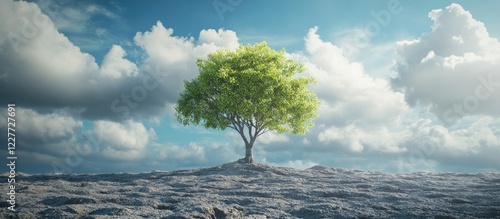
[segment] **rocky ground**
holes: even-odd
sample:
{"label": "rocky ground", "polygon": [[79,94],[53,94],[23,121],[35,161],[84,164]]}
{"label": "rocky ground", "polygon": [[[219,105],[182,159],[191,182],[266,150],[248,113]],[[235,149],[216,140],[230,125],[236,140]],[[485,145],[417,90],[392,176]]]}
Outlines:
{"label": "rocky ground", "polygon": [[[157,171],[149,173],[128,174],[124,173],[117,174],[75,175],[26,175],[18,176],[16,200],[17,213],[13,216],[7,208],[9,204],[1,200],[0,218],[189,218],[500,218],[500,173],[469,174],[447,173],[431,173],[389,174],[378,172],[339,169],[321,166],[317,166],[304,170],[270,166],[263,164],[246,164],[235,162],[215,167],[167,172]],[[1,175],[3,194],[7,192],[7,175]]]}

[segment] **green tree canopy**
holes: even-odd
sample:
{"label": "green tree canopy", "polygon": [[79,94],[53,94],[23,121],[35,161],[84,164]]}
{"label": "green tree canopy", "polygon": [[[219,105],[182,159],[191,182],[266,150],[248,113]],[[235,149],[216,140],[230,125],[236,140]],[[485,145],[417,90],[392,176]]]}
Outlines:
{"label": "green tree canopy", "polygon": [[305,69],[303,65],[285,57],[285,50],[275,51],[264,42],[253,45],[241,46],[234,51],[224,49],[208,55],[207,59],[198,59],[197,64],[199,71],[199,75],[191,81],[185,81],[185,90],[181,93],[176,106],[176,116],[178,121],[184,125],[192,124],[197,125],[201,123],[207,128],[222,129],[230,128],[237,131],[243,139],[246,149],[245,161],[249,163],[253,162],[252,151],[256,138],[268,131],[275,130],[279,133],[291,132],[295,134],[304,134],[313,124],[313,120],[317,115],[317,110],[319,102],[314,92],[308,89],[307,85],[314,82],[314,78],[298,77],[297,73],[302,73]]}

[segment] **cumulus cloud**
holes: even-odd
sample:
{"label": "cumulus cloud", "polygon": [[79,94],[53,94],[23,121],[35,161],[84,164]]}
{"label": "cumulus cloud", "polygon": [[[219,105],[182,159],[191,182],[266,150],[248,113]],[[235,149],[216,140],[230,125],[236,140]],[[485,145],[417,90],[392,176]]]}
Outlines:
{"label": "cumulus cloud", "polygon": [[136,65],[130,61],[124,58],[126,54],[125,50],[121,46],[117,45],[113,45],[113,46],[108,53],[104,58],[100,69],[100,73],[104,76],[108,76],[114,78],[112,79],[117,79],[123,77],[128,77],[137,76],[138,72],[138,69]]}
{"label": "cumulus cloud", "polygon": [[[156,139],[156,132],[151,128],[147,129],[142,123],[130,120],[119,123],[108,121],[95,121],[92,126],[88,125],[84,126],[83,122],[77,120],[70,115],[64,115],[64,113],[54,113],[42,114],[30,109],[26,109],[21,107],[16,107],[16,113],[15,117],[16,123],[15,133],[18,137],[16,151],[23,163],[30,164],[32,169],[23,171],[33,171],[42,170],[46,172],[54,171],[53,164],[56,160],[59,166],[64,165],[68,168],[77,168],[84,160],[97,161],[103,160],[124,161],[128,161],[137,160],[143,157],[147,151],[147,146]],[[0,115],[0,119],[7,121],[6,115]],[[0,128],[1,132],[7,132],[6,126]],[[2,107],[0,110],[5,112],[8,110]],[[78,163],[74,165],[70,165],[67,163]]]}
{"label": "cumulus cloud", "polygon": [[[36,4],[20,1],[0,1],[0,30],[0,63],[2,67],[0,71],[0,93],[10,93],[9,98],[23,104],[26,113],[18,115],[31,123],[18,130],[25,136],[24,140],[30,145],[25,148],[34,148],[55,160],[63,160],[70,147],[86,148],[92,152],[92,158],[86,157],[96,162],[100,159],[124,160],[136,160],[144,157],[144,151],[154,135],[154,130],[147,130],[143,124],[134,119],[161,118],[168,109],[166,105],[175,103],[184,81],[197,75],[195,59],[221,48],[233,49],[238,46],[238,39],[235,32],[222,30],[201,30],[198,42],[191,38],[172,36],[173,30],[165,28],[160,22],[149,31],[138,33],[135,38],[137,45],[143,49],[146,59],[143,65],[139,66],[126,58],[126,51],[119,45],[114,45],[104,57],[101,67],[97,64],[93,56],[83,52],[58,30],[52,19],[45,15]],[[76,139],[85,135],[95,138],[97,145],[83,144]],[[82,123],[81,118],[93,121],[92,130],[81,133]],[[98,7],[86,8],[96,13],[105,13]],[[7,99],[1,99],[3,104]],[[11,93],[12,89],[18,92]],[[30,151],[32,156],[37,155]],[[74,130],[78,127],[80,131]]]}
{"label": "cumulus cloud", "polygon": [[[315,126],[304,136],[285,135],[288,141],[278,141],[276,136],[267,136],[276,140],[265,145],[262,141],[256,148],[256,157],[263,156],[265,161],[288,166],[307,166],[312,165],[310,160],[330,165],[345,165],[360,159],[368,160],[378,154],[398,154],[403,152],[407,149],[400,145],[404,128],[402,121],[407,115],[410,110],[404,100],[404,94],[392,90],[388,81],[382,78],[375,78],[369,75],[365,69],[363,63],[353,61],[344,54],[344,49],[320,38],[316,27],[310,29],[305,38],[305,52],[290,53],[289,56],[305,64],[307,70],[304,75],[314,77],[318,83],[310,87],[317,95],[321,103],[319,111],[319,116],[315,121]],[[373,161],[364,161],[366,166]],[[351,160],[346,161],[348,156]]]}
{"label": "cumulus cloud", "polygon": [[429,106],[438,117],[448,123],[468,115],[477,115],[482,114],[494,116],[499,116],[500,98],[500,71],[500,61],[500,45],[497,39],[490,37],[486,28],[483,23],[473,18],[470,12],[466,11],[459,4],[451,4],[445,8],[433,10],[428,14],[433,23],[431,32],[422,34],[420,38],[398,42],[396,49],[398,56],[396,67],[399,75],[393,81],[393,86],[404,89],[406,101],[413,106]]}
{"label": "cumulus cloud", "polygon": [[[398,151],[397,134],[393,129],[398,126],[408,110],[402,93],[392,91],[389,84],[386,80],[373,78],[367,74],[361,63],[351,61],[343,53],[343,49],[328,42],[323,41],[317,33],[317,27],[310,29],[305,39],[306,55],[291,54],[297,59],[305,63],[307,70],[306,74],[315,78],[319,82],[311,87],[317,94],[321,102],[319,113],[319,117],[316,121],[317,128],[313,129],[317,143],[339,146],[353,152],[361,152],[365,150],[388,151],[394,152]],[[373,131],[376,126],[377,133]]]}
{"label": "cumulus cloud", "polygon": [[184,144],[162,143],[154,143],[150,145],[148,149],[149,153],[148,161],[146,165],[151,166],[151,168],[157,168],[159,167],[171,169],[188,168],[194,168],[202,166],[212,166],[219,165],[223,163],[232,162],[243,157],[244,149],[241,139],[234,138],[229,132],[221,139],[217,140],[210,139],[206,141],[191,142]]}
{"label": "cumulus cloud", "polygon": [[176,145],[158,145],[158,154],[157,159],[162,160],[170,160],[170,162],[175,161],[183,160],[185,161],[194,159],[198,161],[201,161],[205,159],[205,148],[196,144],[197,143],[191,143],[186,146],[188,147],[183,147]]}
{"label": "cumulus cloud", "polygon": [[234,49],[239,45],[236,33],[230,30],[226,31],[221,29],[217,31],[213,30],[201,30],[197,44],[193,37],[181,37],[173,36],[174,31],[170,28],[165,28],[159,20],[152,28],[151,31],[147,31],[143,33],[138,32],[134,38],[135,43],[143,49],[147,57],[141,68],[141,70],[153,76],[158,79],[161,85],[158,90],[167,105],[173,105],[176,101],[183,88],[183,81],[192,79],[199,73],[196,64],[197,57],[206,57],[207,54],[222,48]]}
{"label": "cumulus cloud", "polygon": [[1,83],[0,89],[2,93],[6,93],[10,90],[14,89],[18,90],[12,98],[31,104],[64,106],[73,105],[82,91],[80,86],[73,86],[88,82],[88,75],[97,71],[98,67],[93,57],[88,54],[80,52],[79,48],[75,46],[63,35],[58,32],[49,18],[40,11],[36,4],[22,1],[1,1],[1,7],[0,44],[1,51],[0,56],[0,75],[4,75],[4,79]]}
{"label": "cumulus cloud", "polygon": [[331,125],[344,126],[353,123],[366,127],[395,122],[407,111],[407,107],[404,101],[402,93],[392,91],[388,82],[383,79],[375,79],[369,76],[365,71],[361,63],[353,62],[344,56],[342,49],[329,42],[323,41],[317,33],[317,28],[312,28],[305,39],[306,43],[306,49],[308,53],[306,64],[308,70],[307,74],[314,77],[319,83],[311,88],[318,94],[318,96],[321,100],[320,116],[323,118],[319,121],[328,121],[325,125]]}
{"label": "cumulus cloud", "polygon": [[139,150],[144,148],[148,142],[150,138],[150,132],[153,136],[155,131],[151,130],[148,132],[142,123],[134,122],[130,120],[123,123],[117,123],[109,121],[98,121],[94,122],[94,134],[98,137],[96,138],[108,147],[118,150]]}
{"label": "cumulus cloud", "polygon": [[290,140],[287,135],[279,134],[277,132],[273,131],[264,134],[257,139],[257,143],[265,144],[265,145],[274,143],[279,142],[287,142]]}
{"label": "cumulus cloud", "polygon": [[[18,156],[23,166],[20,171],[38,171],[43,169],[43,171],[52,171],[51,161],[64,159],[67,154],[70,147],[74,146],[78,144],[78,137],[81,133],[83,128],[83,123],[75,119],[70,116],[56,113],[40,114],[33,110],[20,107],[15,107],[15,132],[9,131],[16,135],[16,156]],[[7,113],[0,114],[0,120],[7,121]],[[0,127],[1,133],[7,133],[7,125]],[[6,150],[0,152],[4,156],[8,156]],[[7,108],[0,108],[0,111],[7,112]],[[7,141],[7,135],[0,139]]]}
{"label": "cumulus cloud", "polygon": [[[77,132],[81,129],[83,125],[81,121],[78,121],[71,117],[54,113],[48,114],[39,114],[32,110],[28,109],[18,108],[16,114],[16,118],[20,123],[16,130],[31,137],[36,138],[45,142],[49,142],[53,139],[69,139],[74,137]],[[5,108],[1,111],[5,112],[7,111]],[[7,117],[3,120],[7,121]]]}
{"label": "cumulus cloud", "polygon": [[406,166],[415,169],[420,169],[424,166],[429,166],[435,168],[439,166],[444,167],[454,167],[453,171],[465,171],[477,168],[488,170],[494,170],[500,168],[500,163],[495,155],[500,153],[500,120],[489,117],[475,116],[465,122],[469,125],[461,128],[451,129],[447,128],[441,125],[435,124],[429,119],[421,119],[413,123],[404,135],[401,145],[407,149],[403,154],[405,158]]}
{"label": "cumulus cloud", "polygon": [[201,45],[207,44],[210,45],[210,44],[214,45],[218,47],[233,49],[237,48],[239,46],[238,39],[235,32],[230,30],[226,31],[222,29],[220,29],[217,31],[213,29],[208,29],[210,30],[202,30],[199,37],[198,44]]}
{"label": "cumulus cloud", "polygon": [[156,134],[153,129],[147,130],[142,123],[131,121],[130,120],[122,123],[118,123],[107,121],[98,121],[94,122],[94,126],[93,133],[100,144],[101,154],[107,158],[118,160],[136,160],[142,158],[146,153],[146,147],[150,141]]}
{"label": "cumulus cloud", "polygon": [[[316,126],[305,136],[311,144],[301,145],[292,140],[292,144],[275,143],[263,149],[266,157],[272,162],[279,163],[281,156],[289,160],[306,160],[312,157],[327,163],[350,162],[363,162],[364,164],[350,164],[356,166],[378,166],[384,169],[391,169],[390,165],[385,167],[380,166],[379,157],[384,157],[392,166],[400,165],[402,161],[405,167],[412,166],[402,171],[447,169],[454,166],[454,171],[463,171],[467,167],[483,169],[498,169],[498,164],[490,154],[497,154],[500,145],[498,141],[499,134],[497,120],[493,117],[475,116],[464,120],[454,126],[441,125],[433,115],[427,114],[427,107],[419,108],[408,100],[408,95],[415,91],[416,87],[394,91],[389,81],[382,78],[373,78],[367,74],[363,64],[354,62],[343,54],[343,49],[328,42],[324,42],[313,27],[306,37],[306,53],[290,55],[305,63],[308,70],[307,74],[318,79],[318,84],[311,87],[318,95],[321,101],[320,116],[316,121]],[[439,45],[422,44],[434,49],[423,53],[415,64],[420,70],[440,54]],[[442,64],[441,68],[448,68],[448,74],[461,74],[459,58],[452,56]],[[427,91],[422,83],[419,91],[427,92],[430,98],[433,94],[455,96],[461,85],[454,87],[457,91],[443,94],[435,90]],[[398,73],[401,75],[409,72],[408,63],[398,60]],[[434,80],[430,75],[414,76],[407,83],[421,83],[423,79]],[[468,43],[467,37],[450,35],[450,39],[461,45]],[[418,44],[421,39],[412,41],[400,42],[397,47],[400,56],[402,45]],[[483,85],[481,92],[487,91],[488,85],[492,78],[484,77],[485,82],[475,83]],[[476,56],[464,53],[464,57],[476,62]],[[434,25],[433,29],[443,28],[447,31],[447,24]],[[483,57],[495,57],[494,51],[488,51]],[[470,30],[470,36],[485,32]],[[452,5],[446,9],[453,11],[449,8],[462,9],[457,5]],[[414,53],[406,53],[405,58],[413,57]],[[436,87],[430,89],[449,89],[442,86]],[[470,22],[468,24],[472,27],[478,23]],[[327,159],[325,154],[330,154],[333,158]],[[450,46],[448,50],[453,51],[456,47]],[[455,29],[463,26],[454,24]],[[399,168],[392,171],[400,171],[405,168]],[[414,107],[409,109],[407,102]],[[280,156],[271,155],[282,152]],[[450,33],[445,31],[439,35]],[[433,13],[441,12],[434,9]],[[467,30],[461,34],[467,35]],[[440,17],[435,13],[434,18]],[[488,69],[494,65],[488,65]]]}
{"label": "cumulus cloud", "polygon": [[[12,94],[11,98],[24,103],[26,107],[38,110],[42,108],[50,109],[67,108],[78,116],[93,120],[105,119],[112,120],[122,120],[127,118],[142,119],[158,119],[170,110],[183,87],[183,81],[194,77],[198,71],[195,64],[196,59],[216,50],[224,47],[235,48],[238,44],[238,39],[233,31],[217,30],[201,30],[198,45],[192,37],[188,38],[172,36],[174,30],[165,28],[159,21],[151,30],[136,35],[135,42],[143,51],[146,58],[143,65],[139,66],[126,58],[126,51],[119,45],[112,46],[99,67],[92,55],[83,52],[66,37],[58,31],[51,18],[45,15],[36,4],[22,1],[1,1],[0,47],[2,51],[0,55],[0,77],[0,92],[5,93],[14,89],[19,91]],[[88,10],[101,13],[98,6]]]}
{"label": "cumulus cloud", "polygon": [[[453,4],[443,9],[434,10],[428,15],[434,22],[431,33],[424,33],[417,39],[398,42],[396,49],[398,57],[394,70],[398,73],[397,78],[392,81],[369,74],[365,63],[357,62],[340,46],[323,40],[317,32],[318,28],[311,28],[305,38],[305,50],[287,54],[304,63],[307,69],[304,75],[313,77],[319,82],[312,87],[321,102],[316,125],[305,136],[281,135],[271,132],[260,137],[254,151],[257,160],[287,166],[303,168],[318,164],[357,168],[367,167],[394,168],[389,166],[399,165],[398,156],[408,165],[418,166],[424,162],[429,169],[446,166],[500,169],[496,156],[500,151],[500,122],[498,118],[500,77],[498,73],[498,41],[489,37],[486,28],[459,5]],[[234,132],[219,140],[197,136],[189,143],[159,142],[154,129],[146,125],[145,121],[160,121],[165,114],[172,112],[172,107],[183,88],[183,81],[197,76],[196,59],[222,48],[235,49],[239,44],[236,32],[229,30],[201,30],[198,38],[173,35],[175,30],[165,27],[159,20],[150,30],[136,33],[133,41],[144,54],[140,63],[128,59],[126,50],[121,45],[112,45],[99,66],[92,55],[83,52],[58,30],[52,19],[44,15],[36,4],[20,1],[0,1],[0,92],[24,105],[18,108],[19,134],[23,135],[24,146],[21,150],[34,166],[51,169],[50,161],[55,160],[75,169],[97,168],[108,165],[110,169],[121,171],[136,162],[135,170],[196,167],[219,164],[241,158],[244,152],[241,139]],[[442,124],[426,111],[428,107],[440,118],[463,118],[455,124]],[[40,167],[39,163],[50,163],[45,167]],[[95,8],[95,13],[106,13]],[[369,50],[372,44],[362,47]],[[6,120],[5,115],[0,115],[0,119]]]}
{"label": "cumulus cloud", "polygon": [[382,152],[395,153],[405,151],[399,145],[401,138],[400,132],[390,130],[386,127],[383,126],[375,130],[365,130],[352,125],[343,128],[331,127],[325,130],[318,135],[319,142],[326,144],[336,144],[352,152],[362,152],[366,149]]}

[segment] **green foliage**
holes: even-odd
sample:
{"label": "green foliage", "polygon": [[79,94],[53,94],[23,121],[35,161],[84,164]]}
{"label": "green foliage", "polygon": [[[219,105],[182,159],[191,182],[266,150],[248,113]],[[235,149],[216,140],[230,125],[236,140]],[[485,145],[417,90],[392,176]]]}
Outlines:
{"label": "green foliage", "polygon": [[253,45],[240,46],[236,51],[221,50],[208,55],[207,59],[198,59],[197,64],[200,74],[190,82],[185,81],[185,90],[181,93],[176,106],[176,116],[178,121],[184,125],[193,124],[197,125],[201,123],[207,128],[214,128],[223,130],[229,127],[238,131],[246,142],[243,132],[246,126],[252,143],[255,138],[269,130],[275,130],[280,133],[291,132],[295,134],[303,134],[313,125],[312,121],[317,115],[317,110],[319,102],[314,92],[308,89],[307,85],[314,82],[314,78],[296,77],[296,73],[302,73],[305,69],[303,65],[285,57],[285,50],[275,51],[264,42]]}

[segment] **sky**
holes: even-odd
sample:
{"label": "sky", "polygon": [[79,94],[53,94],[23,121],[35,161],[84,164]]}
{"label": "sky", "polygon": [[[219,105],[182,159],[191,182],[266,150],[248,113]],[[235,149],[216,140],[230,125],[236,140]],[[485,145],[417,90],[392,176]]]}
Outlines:
{"label": "sky", "polygon": [[[232,129],[214,130],[192,125],[184,126],[176,122],[174,107],[184,82],[198,76],[196,60],[220,49],[235,49],[239,46],[265,41],[275,50],[285,49],[287,57],[304,64],[307,70],[303,75],[314,77],[319,83],[310,87],[320,99],[319,116],[314,120],[315,126],[304,135],[267,133],[259,138],[254,147],[254,160],[272,165],[302,168],[320,165],[342,168],[401,173],[421,171],[442,172],[500,172],[500,34],[498,1],[403,1],[396,0],[378,1],[303,1],[221,0],[193,1],[96,1],[50,0],[22,1],[0,0],[0,113],[0,132],[7,133],[8,103],[15,103],[17,171],[28,173],[84,173],[143,172],[208,167],[234,161],[244,157],[244,142]],[[8,150],[3,146],[0,156],[6,159]],[[7,142],[6,135],[1,135],[0,142]]]}

